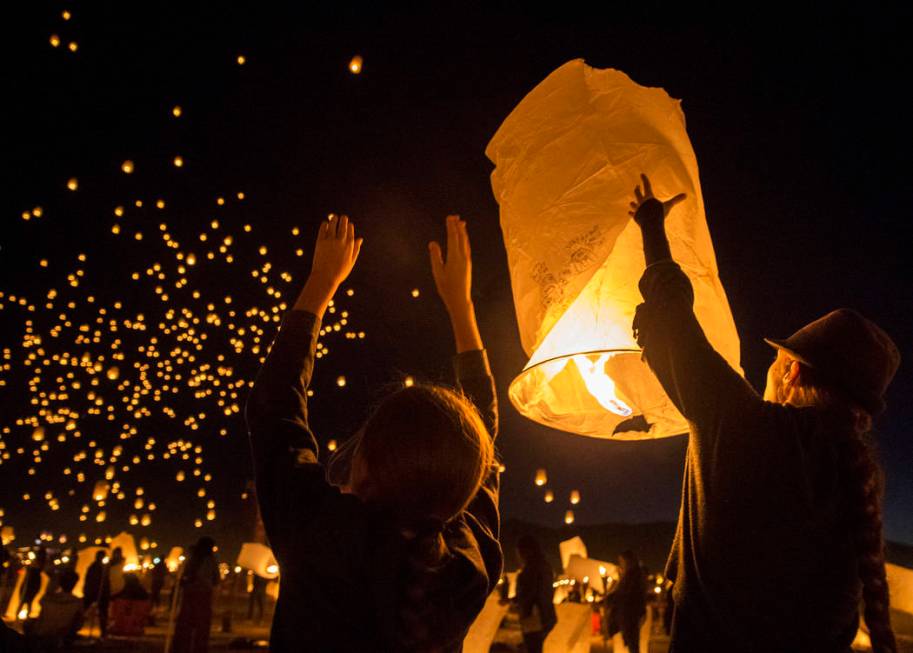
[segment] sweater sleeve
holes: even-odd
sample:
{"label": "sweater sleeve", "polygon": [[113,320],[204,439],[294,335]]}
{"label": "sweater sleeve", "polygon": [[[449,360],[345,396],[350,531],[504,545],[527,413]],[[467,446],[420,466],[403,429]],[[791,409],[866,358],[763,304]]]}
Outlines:
{"label": "sweater sleeve", "polygon": [[293,508],[292,504],[303,499],[308,485],[327,485],[322,468],[317,462],[318,444],[308,424],[307,405],[307,389],[312,376],[316,344],[321,321],[315,315],[302,311],[290,311],[286,315],[247,400],[245,415],[248,427],[255,472],[257,494],[263,520],[272,545],[277,546],[284,517]]}
{"label": "sweater sleeve", "polygon": [[[489,578],[489,591],[493,590],[501,575],[503,558],[498,542],[500,526],[499,507],[499,465],[496,461],[475,497],[464,512],[469,525],[476,535]],[[493,440],[498,436],[498,406],[494,381],[485,349],[458,353],[453,360],[458,386],[478,410]]]}
{"label": "sweater sleeve", "polygon": [[635,336],[644,353],[644,357],[673,403],[688,421],[700,427],[698,431],[710,433],[719,422],[731,414],[737,414],[747,409],[760,407],[762,400],[746,381],[714,350],[705,335],[693,311],[694,294],[690,280],[676,263],[670,259],[648,266],[640,281],[640,289],[645,301],[637,309],[634,320]]}

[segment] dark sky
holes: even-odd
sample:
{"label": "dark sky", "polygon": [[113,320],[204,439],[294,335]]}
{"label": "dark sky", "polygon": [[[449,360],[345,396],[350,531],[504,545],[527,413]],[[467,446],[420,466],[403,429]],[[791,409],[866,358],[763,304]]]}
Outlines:
{"label": "dark sky", "polygon": [[[839,305],[855,307],[891,332],[907,361],[913,360],[911,278],[908,270],[909,114],[898,94],[911,81],[901,16],[831,15],[812,21],[757,15],[738,23],[704,23],[642,10],[624,15],[561,7],[550,14],[458,4],[412,13],[344,7],[332,16],[242,2],[196,5],[139,2],[56,4],[23,12],[7,42],[2,153],[7,167],[0,249],[0,290],[41,296],[58,278],[34,271],[38,257],[58,261],[86,251],[101,296],[123,296],[128,258],[110,241],[110,208],[132,193],[167,193],[170,219],[191,234],[214,218],[212,196],[244,190],[245,207],[218,216],[229,227],[252,221],[270,245],[288,240],[289,227],[299,224],[307,237],[330,211],[350,214],[367,240],[353,278],[352,321],[369,334],[364,347],[340,347],[316,373],[312,423],[322,440],[344,437],[358,426],[383,384],[406,372],[425,379],[443,379],[452,347],[445,314],[434,294],[424,243],[442,236],[442,217],[456,211],[468,220],[475,259],[474,297],[503,400],[500,450],[508,468],[501,497],[504,516],[558,525],[571,489],[580,489],[584,500],[575,509],[579,523],[673,521],[678,511],[685,437],[638,443],[603,442],[545,429],[519,416],[506,399],[506,386],[526,362],[519,341],[485,145],[514,106],[550,72],[572,58],[625,71],[639,84],[662,87],[682,101],[700,170],[708,220],[725,288],[742,338],[743,368],[758,388],[772,356],[762,337],[782,337]],[[889,409],[877,427],[887,476],[885,528],[889,538],[913,544],[912,371],[905,362],[888,394]],[[222,511],[214,532],[229,540],[246,517],[239,498],[249,467],[241,421],[234,420],[229,438],[206,441],[207,467],[214,472]],[[44,517],[17,506],[17,491],[4,481],[0,504],[25,533]],[[157,536],[181,541],[194,533],[178,505]],[[18,345],[23,315],[0,312],[0,347]],[[546,506],[531,479],[537,466],[547,467],[556,502]],[[0,397],[6,426],[21,413],[9,386]],[[20,212],[40,203],[48,214],[38,224],[21,222]],[[48,46],[52,32],[80,44],[76,54]],[[365,58],[362,75],[349,75],[346,64],[355,53]],[[127,158],[137,161],[138,173],[127,180],[118,169]],[[214,293],[225,280],[216,276],[196,281]],[[78,199],[63,187],[72,175],[81,178]],[[168,162],[179,152],[188,162],[179,175]],[[306,273],[306,258],[288,261],[293,272]],[[349,378],[345,392],[333,391],[339,373]],[[178,122],[168,114],[176,103],[186,112]]]}

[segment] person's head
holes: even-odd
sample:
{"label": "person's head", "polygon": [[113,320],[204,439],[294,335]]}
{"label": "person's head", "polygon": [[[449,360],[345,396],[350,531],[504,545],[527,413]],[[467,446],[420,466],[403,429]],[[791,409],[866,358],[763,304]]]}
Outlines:
{"label": "person's head", "polygon": [[60,589],[65,593],[71,593],[77,582],[78,582],[79,576],[75,571],[68,569],[61,573],[58,580]]}
{"label": "person's head", "polygon": [[517,551],[524,565],[525,566],[537,563],[545,558],[540,542],[534,537],[528,534],[520,535],[517,544]]}
{"label": "person's head", "polygon": [[139,577],[134,573],[131,572],[124,574],[123,578],[125,586],[130,588],[134,588],[138,586],[141,586]]}
{"label": "person's head", "polygon": [[640,565],[639,561],[635,553],[631,550],[625,550],[618,556],[617,560],[621,573],[624,574],[631,570],[638,569]]}
{"label": "person's head", "polygon": [[104,549],[100,549],[96,551],[95,556],[95,561],[99,563],[103,563],[104,559],[107,555],[105,550]]}
{"label": "person's head", "polygon": [[192,556],[204,557],[213,553],[215,547],[215,543],[214,539],[208,536],[201,536],[198,540],[192,547]]}
{"label": "person's head", "polygon": [[360,430],[340,451],[340,461],[345,457],[348,470],[347,489],[365,501],[389,509],[403,524],[420,523],[429,520],[445,523],[461,512],[475,495],[494,464],[493,443],[478,412],[466,398],[454,391],[438,385],[415,385],[395,391],[382,400]]}
{"label": "person's head", "polygon": [[881,502],[882,474],[870,442],[871,421],[885,409],[884,394],[899,367],[900,356],[896,345],[882,329],[854,311],[841,308],[807,325],[785,340],[767,340],[777,351],[777,357],[769,369],[764,398],[770,402],[822,409],[832,417],[834,447],[837,452],[845,526],[854,538],[865,607],[865,620],[870,632],[874,650],[879,653],[896,651],[896,644],[889,618],[889,601],[885,567]]}
{"label": "person's head", "polygon": [[111,557],[111,563],[116,564],[122,562],[124,558],[123,552],[121,547],[117,547],[113,549]]}
{"label": "person's head", "polygon": [[449,522],[465,509],[495,466],[493,442],[478,412],[464,396],[442,386],[421,384],[398,389],[381,401],[360,430],[335,453],[328,470],[330,480],[392,518],[391,540],[404,557],[398,573],[397,620],[385,626],[392,647],[413,650],[432,649],[454,634],[428,616],[429,596],[439,595],[440,573],[449,554],[443,534]]}

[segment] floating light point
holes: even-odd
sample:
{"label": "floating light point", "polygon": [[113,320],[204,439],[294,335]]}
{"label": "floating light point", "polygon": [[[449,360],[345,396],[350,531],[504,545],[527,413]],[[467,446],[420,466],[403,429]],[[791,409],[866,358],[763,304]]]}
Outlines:
{"label": "floating light point", "polygon": [[64,21],[68,21],[71,19],[72,15],[70,11],[68,10],[64,10],[61,15],[61,16]]}
{"label": "floating light point", "polygon": [[171,112],[174,118],[176,118],[181,117],[182,113],[182,108],[180,105],[176,105],[172,108]]}
{"label": "floating light point", "polygon": [[414,380],[412,376],[406,376],[404,380],[404,386],[407,387],[412,387],[414,384]]}
{"label": "floating light point", "polygon": [[545,492],[544,499],[545,503],[552,503],[554,500],[554,494],[552,490],[548,490]]}
{"label": "floating light point", "polygon": [[346,377],[344,376],[339,376],[336,381],[337,386],[340,387],[345,387],[346,385]]}
{"label": "floating light point", "polygon": [[68,48],[70,51],[75,53],[78,49],[78,44],[74,41],[75,42],[71,42],[68,44]]}
{"label": "floating light point", "polygon": [[568,510],[565,514],[565,519],[564,517],[565,524],[569,525],[573,523],[575,519],[574,513],[572,510]]}
{"label": "floating light point", "polygon": [[121,166],[122,171],[126,174],[132,174],[134,170],[134,164],[132,160],[125,160]]}
{"label": "floating light point", "polygon": [[181,167],[184,165],[184,161],[182,156],[175,156],[173,160],[173,165],[176,167]]}
{"label": "floating light point", "polygon": [[349,71],[353,74],[358,74],[362,71],[363,65],[363,59],[360,55],[356,55],[352,57],[349,63]]}
{"label": "floating light point", "polygon": [[334,439],[332,439],[328,441],[327,446],[328,451],[332,452],[336,451],[338,444],[337,446],[337,441]]}
{"label": "floating light point", "polygon": [[579,504],[581,498],[579,490],[573,490],[570,494],[570,503],[573,505]]}
{"label": "floating light point", "polygon": [[76,191],[78,188],[78,179],[76,178],[70,178],[67,182],[67,188],[71,191]]}
{"label": "floating light point", "polygon": [[238,55],[236,60],[238,65],[244,65],[246,62],[246,57],[243,55]]}
{"label": "floating light point", "polygon": [[420,290],[416,288],[411,291],[411,296],[414,298],[418,298],[420,295]]}
{"label": "floating light point", "polygon": [[49,39],[50,45],[55,48],[59,47],[60,43],[60,39],[58,35],[54,34],[52,34]]}
{"label": "floating light point", "polygon": [[540,468],[536,470],[534,482],[536,486],[544,486],[547,482],[547,473],[544,468]]}

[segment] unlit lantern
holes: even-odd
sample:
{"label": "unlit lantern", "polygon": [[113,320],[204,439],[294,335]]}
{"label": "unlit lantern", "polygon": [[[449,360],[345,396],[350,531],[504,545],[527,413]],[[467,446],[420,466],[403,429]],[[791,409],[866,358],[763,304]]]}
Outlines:
{"label": "unlit lantern", "polygon": [[664,199],[684,191],[689,196],[666,219],[672,253],[694,284],[696,314],[712,345],[740,373],[738,336],[721,282],[706,221],[695,156],[687,135],[681,107],[663,89],[642,87],[620,71],[595,69],[576,59],[557,69],[527,95],[502,124],[485,152],[493,163],[492,186],[499,208],[522,344],[531,359],[509,387],[510,400],[524,416],[551,427],[587,436],[623,439],[659,438],[687,432],[687,425],[645,363],[631,332],[636,306],[643,301],[637,284],[645,268],[640,231],[627,212],[641,172],[649,174],[655,194]]}

